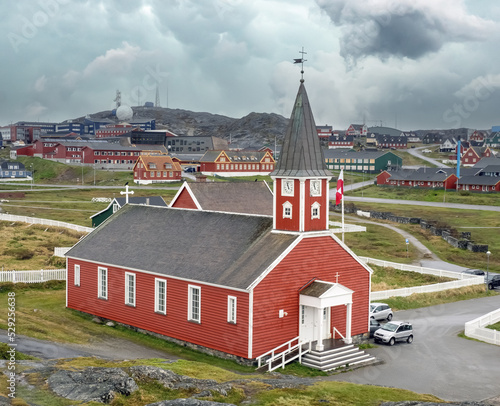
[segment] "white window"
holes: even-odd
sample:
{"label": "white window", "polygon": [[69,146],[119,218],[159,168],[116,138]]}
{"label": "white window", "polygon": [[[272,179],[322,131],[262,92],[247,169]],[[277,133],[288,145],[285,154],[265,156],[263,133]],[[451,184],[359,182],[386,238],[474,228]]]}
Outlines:
{"label": "white window", "polygon": [[288,201],[283,204],[283,218],[292,218],[292,204]]}
{"label": "white window", "polygon": [[125,275],[125,303],[126,305],[135,306],[136,300],[136,276],[134,273],[130,273],[126,272]]}
{"label": "white window", "polygon": [[76,286],[80,286],[80,265],[75,264],[74,267],[74,285]]}
{"label": "white window", "polygon": [[113,206],[113,212],[114,214],[117,210],[118,211],[119,208],[117,203],[114,203]]}
{"label": "white window", "polygon": [[188,304],[188,320],[193,321],[200,323],[201,321],[201,313],[200,315],[201,307],[201,288],[196,286],[189,285]]}
{"label": "white window", "polygon": [[314,219],[320,218],[320,204],[317,202],[316,202],[312,204],[311,209],[311,218]]}
{"label": "white window", "polygon": [[98,297],[102,299],[107,299],[107,295],[108,291],[107,287],[108,285],[108,280],[107,269],[105,268],[99,267],[98,270]]}
{"label": "white window", "polygon": [[228,308],[227,321],[230,323],[236,324],[236,312],[237,298],[233,296],[228,296]]}
{"label": "white window", "polygon": [[155,278],[155,312],[163,314],[166,314],[166,288],[167,284],[166,280],[159,279]]}

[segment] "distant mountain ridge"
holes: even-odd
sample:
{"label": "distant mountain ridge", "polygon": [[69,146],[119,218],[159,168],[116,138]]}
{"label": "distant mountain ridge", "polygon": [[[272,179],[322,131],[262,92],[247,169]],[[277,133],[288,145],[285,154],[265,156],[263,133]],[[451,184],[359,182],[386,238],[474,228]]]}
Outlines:
{"label": "distant mountain ridge", "polygon": [[[254,147],[261,147],[265,145],[274,145],[275,141],[279,144],[284,136],[289,119],[274,113],[257,113],[253,112],[239,119],[205,112],[195,112],[187,110],[158,107],[133,107],[134,119],[156,119],[156,129],[167,129],[178,135],[189,136],[216,136],[227,140],[243,148]],[[92,119],[108,119],[117,120],[110,110],[90,115]]]}

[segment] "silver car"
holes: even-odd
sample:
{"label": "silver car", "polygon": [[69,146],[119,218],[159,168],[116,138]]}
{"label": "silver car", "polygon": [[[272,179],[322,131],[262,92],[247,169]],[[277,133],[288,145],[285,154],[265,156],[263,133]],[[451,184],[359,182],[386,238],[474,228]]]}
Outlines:
{"label": "silver car", "polygon": [[386,304],[384,303],[371,303],[370,306],[370,318],[372,319],[379,320],[383,320],[387,319],[389,321],[392,319],[393,315],[392,309]]}
{"label": "silver car", "polygon": [[405,341],[408,343],[412,343],[413,339],[413,331],[411,323],[405,322],[392,321],[387,323],[384,325],[374,333],[374,342],[380,342],[385,343],[390,345],[394,345],[396,341]]}

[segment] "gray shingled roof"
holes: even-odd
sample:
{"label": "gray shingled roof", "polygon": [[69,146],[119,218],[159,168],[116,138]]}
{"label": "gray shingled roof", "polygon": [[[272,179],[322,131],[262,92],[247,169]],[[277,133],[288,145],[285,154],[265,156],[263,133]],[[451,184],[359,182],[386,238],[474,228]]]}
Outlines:
{"label": "gray shingled roof", "polygon": [[271,176],[289,176],[293,177],[312,176],[332,176],[331,172],[327,169],[317,133],[314,119],[304,84],[301,82],[284,139],[280,157]]}
{"label": "gray shingled roof", "polygon": [[273,216],[273,194],[264,182],[200,182],[198,183],[190,183],[189,186],[200,204],[203,210],[223,211],[225,212],[266,215]]}
{"label": "gray shingled roof", "polygon": [[500,178],[491,176],[464,176],[458,180],[458,184],[463,185],[478,185],[491,186],[495,185],[500,182]]}
{"label": "gray shingled roof", "polygon": [[108,220],[75,245],[66,255],[70,257],[127,268],[163,274],[169,276],[241,289],[245,289],[284,252],[298,236],[279,233],[272,233],[273,219],[268,217],[133,205],[125,205]]}

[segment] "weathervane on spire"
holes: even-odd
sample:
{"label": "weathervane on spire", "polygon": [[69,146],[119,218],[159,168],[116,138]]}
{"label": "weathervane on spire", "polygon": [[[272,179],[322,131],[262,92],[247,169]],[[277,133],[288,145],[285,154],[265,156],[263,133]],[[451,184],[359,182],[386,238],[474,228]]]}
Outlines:
{"label": "weathervane on spire", "polygon": [[304,81],[303,77],[304,71],[304,67],[303,69],[304,62],[308,61],[304,59],[304,55],[308,53],[304,51],[304,47],[303,46],[301,51],[298,52],[302,54],[302,58],[294,58],[294,64],[302,63],[301,64],[301,78],[300,82],[303,83]]}

